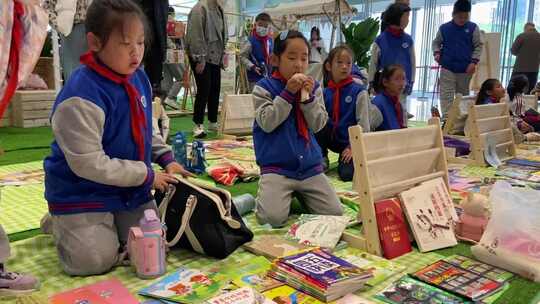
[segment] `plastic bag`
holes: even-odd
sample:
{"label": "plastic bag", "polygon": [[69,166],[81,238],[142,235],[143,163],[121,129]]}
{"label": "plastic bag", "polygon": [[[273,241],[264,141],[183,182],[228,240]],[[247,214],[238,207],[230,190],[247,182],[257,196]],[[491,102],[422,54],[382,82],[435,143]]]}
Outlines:
{"label": "plastic bag", "polygon": [[483,262],[497,266],[518,274],[526,278],[539,282],[540,278],[540,191],[530,189],[514,188],[506,182],[496,182],[490,194],[490,201],[492,205],[492,216],[478,245],[471,247],[473,255]]}

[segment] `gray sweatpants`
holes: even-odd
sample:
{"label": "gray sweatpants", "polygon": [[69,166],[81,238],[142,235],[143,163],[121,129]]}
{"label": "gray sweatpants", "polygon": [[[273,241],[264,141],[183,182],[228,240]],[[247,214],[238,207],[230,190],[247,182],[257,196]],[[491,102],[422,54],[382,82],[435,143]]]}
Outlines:
{"label": "gray sweatpants", "polygon": [[472,77],[473,76],[465,73],[454,73],[443,68],[442,67],[440,77],[440,99],[443,121],[445,121],[447,117],[447,114],[454,99],[456,94],[459,93],[464,96],[468,96],[470,92],[470,82]]}
{"label": "gray sweatpants", "polygon": [[158,209],[154,200],[134,210],[111,213],[103,212],[86,213],[52,216],[53,226],[53,232],[61,266],[67,274],[75,276],[84,276],[101,274],[107,272],[120,262],[121,254],[124,250],[124,246],[127,242],[130,227],[137,226],[146,209]]}
{"label": "gray sweatpants", "polygon": [[291,179],[281,175],[275,174],[263,174],[259,182],[258,194],[256,201],[256,217],[260,224],[269,224],[273,227],[280,227],[284,226],[288,219],[293,192],[299,194],[304,201],[309,211],[315,214],[328,215],[343,215],[343,210],[340,201],[335,191],[330,184],[328,179],[323,173],[304,180],[299,180]]}
{"label": "gray sweatpants", "polygon": [[0,264],[2,264],[6,262],[10,255],[10,247],[8,238],[2,226],[0,224]]}

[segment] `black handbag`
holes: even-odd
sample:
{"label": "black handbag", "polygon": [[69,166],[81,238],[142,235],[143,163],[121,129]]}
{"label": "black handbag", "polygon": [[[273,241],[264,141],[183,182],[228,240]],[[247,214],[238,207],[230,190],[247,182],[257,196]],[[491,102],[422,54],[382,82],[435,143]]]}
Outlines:
{"label": "black handbag", "polygon": [[245,224],[236,209],[231,199],[231,195],[228,191],[196,182],[196,180],[189,180],[181,178],[177,184],[171,185],[165,194],[156,194],[156,199],[158,203],[162,221],[167,226],[166,237],[168,246],[172,248],[182,248],[192,250],[201,254],[221,259],[227,257],[243,244],[252,240],[253,234]]}

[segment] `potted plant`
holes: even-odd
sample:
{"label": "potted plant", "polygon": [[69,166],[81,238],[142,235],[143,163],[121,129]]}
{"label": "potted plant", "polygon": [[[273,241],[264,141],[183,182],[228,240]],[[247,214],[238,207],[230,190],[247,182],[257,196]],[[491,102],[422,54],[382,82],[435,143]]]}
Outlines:
{"label": "potted plant", "polygon": [[348,26],[342,25],[342,30],[347,44],[354,52],[356,58],[355,62],[359,67],[368,68],[370,57],[370,49],[379,31],[379,20],[370,17],[358,23],[352,23]]}

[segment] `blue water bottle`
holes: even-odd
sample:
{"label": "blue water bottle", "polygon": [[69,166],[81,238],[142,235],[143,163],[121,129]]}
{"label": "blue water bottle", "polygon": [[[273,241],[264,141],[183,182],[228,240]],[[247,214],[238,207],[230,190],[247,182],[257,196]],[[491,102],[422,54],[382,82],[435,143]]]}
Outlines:
{"label": "blue water bottle", "polygon": [[187,166],[187,150],[186,145],[187,145],[185,133],[183,132],[177,132],[174,137],[173,140],[172,146],[175,160],[180,164],[185,167]]}

